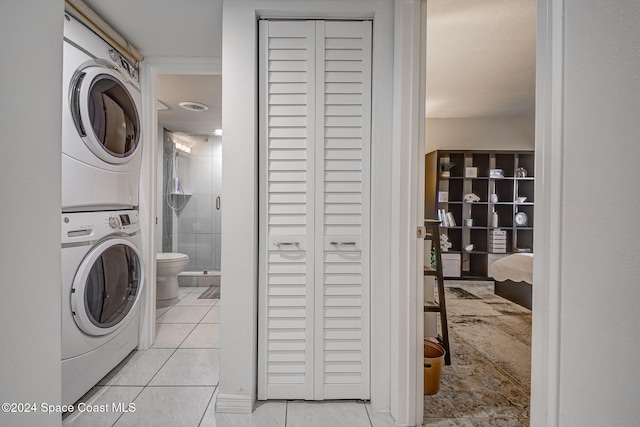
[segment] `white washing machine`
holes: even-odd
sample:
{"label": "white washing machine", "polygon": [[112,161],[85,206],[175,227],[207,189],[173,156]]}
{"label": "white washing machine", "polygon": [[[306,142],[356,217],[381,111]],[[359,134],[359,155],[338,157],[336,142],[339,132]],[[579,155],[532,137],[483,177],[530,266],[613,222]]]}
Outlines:
{"label": "white washing machine", "polygon": [[144,268],[141,253],[141,242],[138,212],[134,210],[73,213],[62,213],[62,404],[73,404],[138,346],[138,336],[140,304],[139,300],[144,284]]}
{"label": "white washing machine", "polygon": [[63,68],[62,166],[62,212],[124,209],[139,206],[139,183],[141,159],[141,100],[137,69],[106,42],[70,15],[66,14],[64,25]]}

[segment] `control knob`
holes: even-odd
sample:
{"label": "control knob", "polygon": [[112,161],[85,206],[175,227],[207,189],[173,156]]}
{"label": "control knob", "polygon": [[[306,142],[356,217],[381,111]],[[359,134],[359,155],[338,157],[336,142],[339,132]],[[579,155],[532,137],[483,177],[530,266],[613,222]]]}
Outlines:
{"label": "control knob", "polygon": [[121,222],[119,217],[115,216],[109,218],[109,225],[112,229],[116,229],[120,227],[121,226]]}

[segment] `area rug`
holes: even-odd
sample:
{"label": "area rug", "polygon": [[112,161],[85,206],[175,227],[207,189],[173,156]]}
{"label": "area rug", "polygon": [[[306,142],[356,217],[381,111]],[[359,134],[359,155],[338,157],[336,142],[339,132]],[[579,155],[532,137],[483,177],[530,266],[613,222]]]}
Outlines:
{"label": "area rug", "polygon": [[200,299],[219,299],[220,297],[220,286],[210,286],[197,298]]}
{"label": "area rug", "polygon": [[439,392],[435,395],[424,397],[424,425],[431,426],[529,426],[531,311],[494,295],[492,282],[446,281],[446,293],[452,363],[449,367],[443,365]]}

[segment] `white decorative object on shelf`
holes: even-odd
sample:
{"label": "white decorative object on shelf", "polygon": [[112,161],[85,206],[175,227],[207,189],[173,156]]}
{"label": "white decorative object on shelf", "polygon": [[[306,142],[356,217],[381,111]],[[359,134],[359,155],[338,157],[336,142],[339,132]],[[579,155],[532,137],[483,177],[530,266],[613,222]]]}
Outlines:
{"label": "white decorative object on shelf", "polygon": [[521,167],[520,167],[516,169],[516,177],[519,178],[526,178],[527,176],[527,172],[525,168]]}
{"label": "white decorative object on shelf", "polygon": [[466,252],[470,252],[473,251],[474,247],[474,244],[469,244],[464,247],[464,248]]}
{"label": "white decorative object on shelf", "polygon": [[440,191],[442,192],[438,192],[438,202],[448,202],[448,192],[444,191]]}
{"label": "white decorative object on shelf", "polygon": [[502,169],[491,169],[490,172],[490,178],[504,178],[503,171]]}
{"label": "white decorative object on shelf", "polygon": [[477,167],[466,167],[465,170],[465,177],[467,177],[474,178],[478,176],[477,173]]}
{"label": "white decorative object on shelf", "polygon": [[469,203],[478,202],[481,200],[479,196],[474,193],[469,193],[464,195],[464,202]]}
{"label": "white decorative object on shelf", "polygon": [[528,218],[525,212],[517,212],[515,216],[515,222],[517,226],[526,226],[527,224]]}
{"label": "white decorative object on shelf", "polygon": [[498,229],[490,230],[489,237],[489,252],[494,253],[506,253],[507,243],[507,236],[505,230]]}
{"label": "white decorative object on shelf", "polygon": [[449,243],[448,236],[445,234],[441,234],[440,237],[440,241],[441,251],[446,252],[452,247],[452,243],[450,241]]}

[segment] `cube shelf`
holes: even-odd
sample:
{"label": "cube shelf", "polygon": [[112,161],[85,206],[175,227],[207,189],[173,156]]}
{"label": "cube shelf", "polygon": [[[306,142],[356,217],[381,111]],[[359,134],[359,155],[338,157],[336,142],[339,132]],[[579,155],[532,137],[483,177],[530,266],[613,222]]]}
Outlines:
{"label": "cube shelf", "polygon": [[[452,213],[456,223],[456,227],[442,227],[441,233],[446,234],[452,244],[449,253],[461,255],[461,274],[463,278],[488,278],[490,264],[499,258],[515,252],[533,251],[534,201],[535,177],[534,179],[535,156],[534,151],[456,150],[438,150],[427,154],[425,161],[425,217],[430,218],[438,218],[438,212],[441,208]],[[496,248],[496,252],[492,251],[490,240],[491,231],[497,228],[504,230],[506,237],[506,253],[500,253],[501,249]],[[448,177],[442,177],[439,165],[444,162],[454,162]],[[515,217],[519,212],[526,214],[527,221],[525,225],[516,224]],[[470,193],[477,195],[481,201],[475,202],[465,202],[464,196]],[[447,202],[438,202],[438,192],[447,192]],[[498,215],[498,226],[494,227],[492,223],[493,211]],[[491,170],[502,169],[502,175],[492,175]]]}

